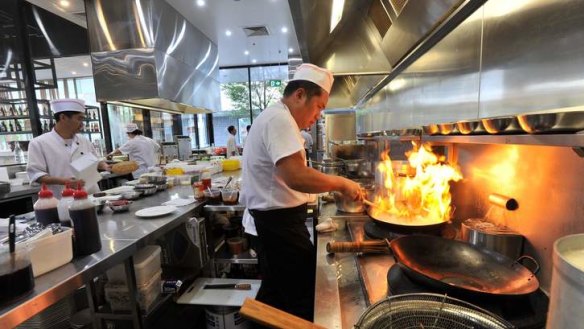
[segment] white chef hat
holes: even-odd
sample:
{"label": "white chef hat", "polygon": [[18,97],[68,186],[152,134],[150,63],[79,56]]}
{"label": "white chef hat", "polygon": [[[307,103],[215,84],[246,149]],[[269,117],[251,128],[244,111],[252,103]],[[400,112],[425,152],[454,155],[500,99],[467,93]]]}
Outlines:
{"label": "white chef hat", "polygon": [[138,125],[134,123],[128,123],[126,126],[126,131],[127,133],[131,133],[139,129]]}
{"label": "white chef hat", "polygon": [[85,101],[78,99],[57,99],[59,100],[54,100],[50,102],[52,111],[55,113],[70,111],[75,112],[80,112],[85,113]]}
{"label": "white chef hat", "polygon": [[324,89],[329,95],[334,79],[332,74],[329,70],[316,66],[316,65],[304,63],[297,67],[296,71],[293,77],[290,81],[301,80],[311,81]]}

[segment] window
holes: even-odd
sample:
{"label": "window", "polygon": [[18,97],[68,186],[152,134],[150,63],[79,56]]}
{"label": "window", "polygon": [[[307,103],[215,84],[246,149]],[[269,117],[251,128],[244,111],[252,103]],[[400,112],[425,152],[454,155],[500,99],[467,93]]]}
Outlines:
{"label": "window", "polygon": [[132,122],[137,124],[142,132],[144,129],[143,119],[141,110],[123,106],[108,104],[108,114],[110,127],[111,131],[112,145],[114,149],[118,148],[125,143],[128,139],[125,128],[128,123]]}

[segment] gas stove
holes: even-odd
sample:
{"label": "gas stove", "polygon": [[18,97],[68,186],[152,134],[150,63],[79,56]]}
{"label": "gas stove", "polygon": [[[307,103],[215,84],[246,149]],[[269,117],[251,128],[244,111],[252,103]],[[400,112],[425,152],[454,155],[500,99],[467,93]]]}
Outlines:
{"label": "gas stove", "polygon": [[[441,293],[412,281],[404,273],[391,255],[368,254],[355,257],[357,265],[368,304],[372,304],[388,296],[407,293],[428,292]],[[531,294],[515,298],[490,298],[471,296],[450,296],[466,301],[500,316],[512,323],[518,328],[544,328],[545,324],[549,299],[543,291],[539,290]],[[345,218],[352,241],[361,241],[371,239],[387,238],[392,239],[404,235],[394,233],[382,227],[381,228],[365,214],[336,214]],[[456,230],[450,229],[443,230],[441,236],[452,238],[456,237]]]}

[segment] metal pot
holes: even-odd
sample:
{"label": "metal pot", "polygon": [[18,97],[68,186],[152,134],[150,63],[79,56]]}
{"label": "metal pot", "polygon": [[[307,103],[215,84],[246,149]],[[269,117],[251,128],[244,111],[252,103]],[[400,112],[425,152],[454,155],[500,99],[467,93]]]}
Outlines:
{"label": "metal pot", "polygon": [[522,254],[524,239],[522,235],[505,227],[500,227],[483,219],[468,219],[462,223],[461,230],[462,240],[468,242],[481,248],[492,250],[513,259],[519,258]]}
{"label": "metal pot", "polygon": [[342,173],[343,163],[342,161],[335,161],[330,159],[326,159],[322,161],[324,162],[312,162],[314,168],[326,174],[334,175],[338,175]]}
{"label": "metal pot", "polygon": [[559,239],[554,243],[553,250],[553,269],[551,285],[549,310],[546,328],[555,328],[572,329],[581,328],[584,321],[584,314],[581,307],[584,303],[584,271],[582,267],[584,256],[584,234],[576,234],[563,237]]}
{"label": "metal pot", "polygon": [[338,211],[349,213],[360,213],[364,211],[365,207],[362,200],[354,200],[345,197],[340,193],[336,191],[332,193],[334,197],[337,208]]}

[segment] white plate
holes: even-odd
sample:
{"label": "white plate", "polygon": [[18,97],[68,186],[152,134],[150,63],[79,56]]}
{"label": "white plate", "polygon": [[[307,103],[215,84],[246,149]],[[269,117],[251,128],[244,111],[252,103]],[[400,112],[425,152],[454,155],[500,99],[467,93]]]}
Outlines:
{"label": "white plate", "polygon": [[135,215],[138,217],[144,217],[144,218],[161,216],[169,214],[173,212],[178,209],[174,206],[156,206],[154,207],[153,207],[142,209],[136,212]]}

